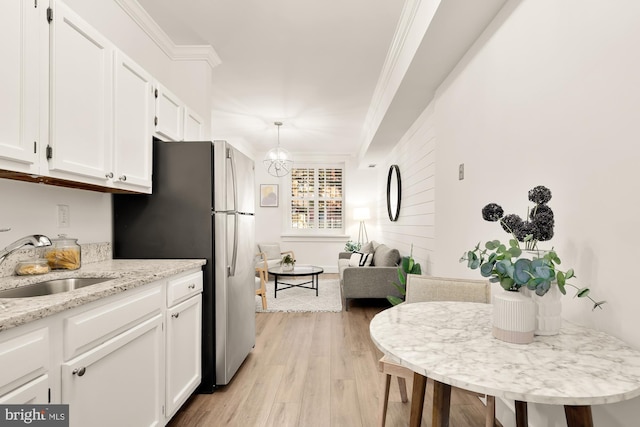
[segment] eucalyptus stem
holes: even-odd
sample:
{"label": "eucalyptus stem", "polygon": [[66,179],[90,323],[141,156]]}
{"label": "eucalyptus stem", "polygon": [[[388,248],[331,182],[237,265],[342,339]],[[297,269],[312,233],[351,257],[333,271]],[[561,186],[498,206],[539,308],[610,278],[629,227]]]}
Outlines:
{"label": "eucalyptus stem", "polygon": [[[606,302],[605,301],[601,301],[599,302],[595,301],[592,297],[587,294],[586,295],[582,296],[585,296],[594,304],[593,309],[598,308],[602,309],[602,305]],[[569,283],[565,283],[565,286],[570,286],[575,289],[577,291],[575,296],[573,297],[580,297],[579,293],[584,288],[580,288],[575,285]]]}

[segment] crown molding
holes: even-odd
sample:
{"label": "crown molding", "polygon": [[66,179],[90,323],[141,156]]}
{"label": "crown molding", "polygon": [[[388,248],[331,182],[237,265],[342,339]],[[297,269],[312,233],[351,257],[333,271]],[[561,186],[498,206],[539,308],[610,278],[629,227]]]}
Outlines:
{"label": "crown molding", "polygon": [[114,0],[131,18],[170,59],[176,61],[205,61],[212,69],[221,63],[221,60],[211,45],[176,45],[162,29],[153,19],[140,5],[136,0]]}
{"label": "crown molding", "polygon": [[[378,80],[364,124],[363,133],[363,143],[361,154],[366,150],[377,128],[389,105],[388,98],[390,94],[394,94],[398,88],[399,83],[392,88],[391,83],[395,74],[399,73],[404,76],[405,70],[399,70],[399,59],[408,47],[407,42],[411,35],[415,19],[419,12],[423,0],[407,0],[403,8],[390,46]],[[408,67],[407,63],[404,67]]]}

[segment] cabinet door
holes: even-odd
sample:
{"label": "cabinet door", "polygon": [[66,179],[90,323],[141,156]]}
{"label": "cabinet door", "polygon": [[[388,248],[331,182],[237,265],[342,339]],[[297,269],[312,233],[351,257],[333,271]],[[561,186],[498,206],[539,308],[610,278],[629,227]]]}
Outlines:
{"label": "cabinet door", "polygon": [[4,0],[2,4],[2,11],[0,15],[0,57],[2,61],[0,68],[0,145],[0,169],[5,169],[32,173],[37,172],[37,157],[36,149],[38,137],[39,116],[38,111],[38,86],[39,56],[38,45],[40,26],[37,19],[42,7],[36,9],[33,0]]}
{"label": "cabinet door", "polygon": [[151,75],[118,50],[115,54],[114,107],[114,181],[118,187],[151,192],[152,147],[154,107],[154,96]]}
{"label": "cabinet door", "polygon": [[158,83],[157,87],[155,107],[156,113],[156,117],[155,132],[162,138],[172,141],[179,141],[183,140],[184,124],[184,108],[182,102],[173,94]]}
{"label": "cabinet door", "polygon": [[204,128],[204,124],[203,119],[190,109],[185,107],[184,122],[184,141],[200,141],[204,140],[204,136],[203,132]]}
{"label": "cabinet door", "polygon": [[103,185],[111,168],[112,126],[112,98],[111,93],[112,81],[113,47],[104,37],[61,2],[52,0],[53,10],[50,35],[50,143],[52,149],[52,156],[49,162],[49,171],[61,171],[77,175],[95,178]]}
{"label": "cabinet door", "polygon": [[167,354],[166,383],[166,394],[167,418],[171,417],[186,400],[201,382],[201,293],[171,308],[167,312],[167,341],[166,350]]}
{"label": "cabinet door", "polygon": [[62,395],[62,403],[69,404],[73,412],[70,422],[71,427],[128,426],[155,426],[164,424],[164,419],[162,414],[164,381],[162,372],[164,368],[162,321],[162,314],[153,317],[70,361],[62,364],[61,371]]}

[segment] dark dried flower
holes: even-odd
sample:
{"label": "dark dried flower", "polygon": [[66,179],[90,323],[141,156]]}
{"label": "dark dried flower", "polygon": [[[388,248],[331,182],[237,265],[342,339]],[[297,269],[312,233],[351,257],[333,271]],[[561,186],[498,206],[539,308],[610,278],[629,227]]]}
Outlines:
{"label": "dark dried flower", "polygon": [[539,215],[548,215],[553,219],[554,215],[552,209],[547,205],[539,204],[532,208],[529,217],[532,221],[533,220]]}
{"label": "dark dried flower", "polygon": [[547,241],[551,239],[554,234],[553,230],[554,226],[554,221],[553,214],[548,212],[538,212],[535,218],[532,222],[535,226],[537,230],[534,236],[535,239],[541,241]]}
{"label": "dark dried flower", "polygon": [[529,191],[528,196],[529,200],[537,204],[546,204],[552,198],[551,192],[549,189],[543,186],[537,186]]}
{"label": "dark dried flower", "polygon": [[538,229],[536,225],[531,222],[527,221],[522,223],[522,225],[517,229],[513,231],[518,241],[523,242],[528,235],[533,235],[535,240],[538,233]]}
{"label": "dark dried flower", "polygon": [[495,222],[502,218],[504,214],[502,207],[494,203],[490,203],[485,206],[482,210],[482,216],[485,221]]}
{"label": "dark dried flower", "polygon": [[509,214],[501,219],[500,223],[503,229],[508,233],[512,233],[515,235],[517,230],[521,228],[523,224],[523,220],[519,216],[515,214]]}

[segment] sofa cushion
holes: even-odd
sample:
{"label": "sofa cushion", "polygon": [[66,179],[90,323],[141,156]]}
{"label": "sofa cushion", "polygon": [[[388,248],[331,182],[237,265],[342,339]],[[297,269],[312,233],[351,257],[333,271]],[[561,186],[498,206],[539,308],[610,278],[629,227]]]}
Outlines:
{"label": "sofa cushion", "polygon": [[368,253],[354,252],[351,256],[349,262],[349,267],[363,267],[370,266],[373,258],[373,254]]}
{"label": "sofa cushion", "polygon": [[375,250],[373,258],[373,265],[380,267],[390,267],[397,266],[400,261],[400,255],[398,249],[392,249],[387,246],[381,243]]}
{"label": "sofa cushion", "polygon": [[373,254],[374,252],[374,248],[373,241],[365,243],[362,247],[361,246],[360,252],[365,253],[369,253]]}

